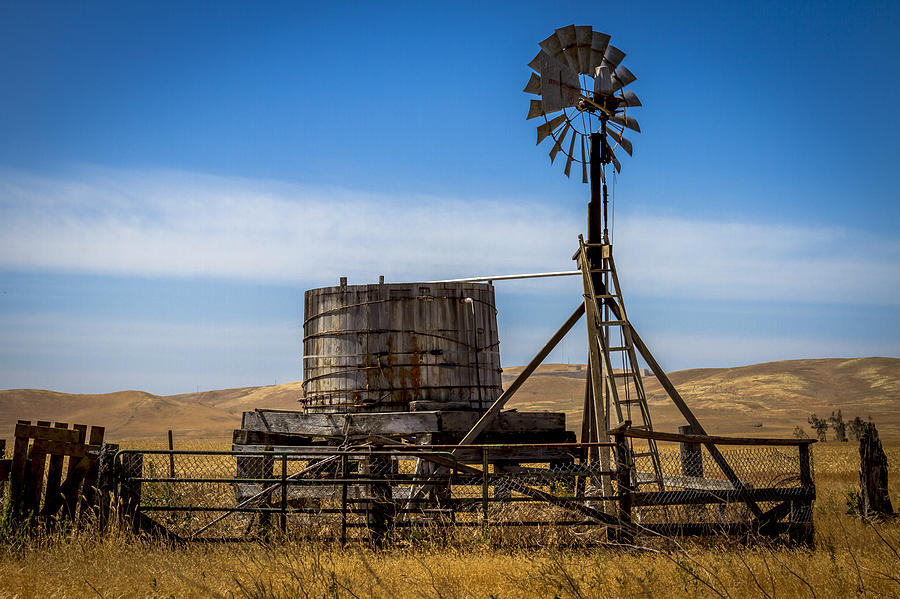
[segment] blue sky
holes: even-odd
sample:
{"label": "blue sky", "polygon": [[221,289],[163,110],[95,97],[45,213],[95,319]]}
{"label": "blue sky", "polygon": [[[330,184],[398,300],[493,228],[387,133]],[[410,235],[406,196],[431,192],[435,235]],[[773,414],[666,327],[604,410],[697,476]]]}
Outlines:
{"label": "blue sky", "polygon": [[[533,121],[525,122],[529,96],[522,93],[539,40],[571,22],[609,33],[638,79],[631,87],[645,103],[636,113],[643,129],[614,184],[614,241],[630,316],[666,369],[725,366],[788,358],[900,355],[900,209],[898,205],[900,45],[893,30],[900,17],[897,3],[371,3],[84,3],[0,3],[0,388],[36,387],[83,393],[138,388],[161,394],[300,379],[301,292],[349,276],[350,282],[401,281],[567,269],[585,218],[588,188],[549,164],[547,142],[536,148]],[[577,279],[497,283],[503,364],[523,364],[570,312],[580,297]],[[550,356],[553,361],[583,361],[584,333],[577,333]]]}

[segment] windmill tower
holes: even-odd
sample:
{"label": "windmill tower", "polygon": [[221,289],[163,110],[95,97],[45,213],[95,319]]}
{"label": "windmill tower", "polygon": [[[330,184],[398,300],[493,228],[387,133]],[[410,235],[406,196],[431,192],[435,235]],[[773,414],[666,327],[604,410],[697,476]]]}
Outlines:
{"label": "windmill tower", "polygon": [[[570,178],[573,163],[580,166],[582,183],[589,185],[587,240],[579,235],[579,246],[574,256],[582,275],[589,348],[589,362],[583,413],[582,442],[607,441],[610,427],[629,421],[633,430],[653,431],[638,355],[642,357],[685,419],[691,432],[703,435],[705,431],[629,321],[615,264],[608,223],[610,214],[606,169],[611,164],[618,174],[622,166],[615,152],[620,149],[632,156],[633,144],[624,136],[626,131],[640,132],[640,125],[631,113],[642,104],[634,92],[626,88],[638,78],[622,64],[625,53],[611,44],[609,35],[595,31],[589,26],[569,26],[560,28],[540,43],[540,51],[528,65],[533,71],[524,91],[538,97],[531,100],[527,119],[542,119],[537,128],[537,144],[549,138],[554,141],[549,153],[552,164],[562,152],[565,156],[564,174]],[[631,449],[638,476],[635,485],[665,487],[655,440],[649,439]],[[728,478],[735,482],[735,474],[715,446],[709,445],[710,454]],[[608,463],[609,458],[600,450],[594,457]]]}

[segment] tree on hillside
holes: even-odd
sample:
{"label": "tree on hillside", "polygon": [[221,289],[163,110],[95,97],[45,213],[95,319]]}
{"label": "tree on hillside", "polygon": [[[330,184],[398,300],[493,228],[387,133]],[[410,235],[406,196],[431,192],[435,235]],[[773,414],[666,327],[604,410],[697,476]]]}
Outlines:
{"label": "tree on hillside", "polygon": [[[857,441],[860,440],[866,428],[866,421],[857,415],[853,420],[848,423],[848,427],[850,435]],[[869,416],[869,421],[872,421],[871,416]]]}
{"label": "tree on hillside", "polygon": [[835,434],[835,440],[842,442],[847,442],[846,428],[846,424],[843,420],[841,410],[838,410],[836,416],[834,410],[828,420]]}
{"label": "tree on hillside", "polygon": [[826,436],[829,425],[828,420],[820,418],[814,413],[808,417],[808,422],[813,430],[816,431],[817,439],[822,442],[826,442]]}
{"label": "tree on hillside", "polygon": [[793,432],[793,437],[797,438],[798,439],[806,439],[809,437],[808,436],[804,430],[799,426],[795,426],[795,428]]}

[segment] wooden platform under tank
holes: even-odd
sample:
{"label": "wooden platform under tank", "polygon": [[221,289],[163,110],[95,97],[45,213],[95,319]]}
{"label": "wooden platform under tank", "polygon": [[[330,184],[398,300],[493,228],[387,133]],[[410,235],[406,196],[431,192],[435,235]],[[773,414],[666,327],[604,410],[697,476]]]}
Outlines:
{"label": "wooden platform under tank", "polygon": [[[293,411],[257,410],[243,413],[241,430],[234,430],[234,450],[258,451],[269,447],[276,450],[287,449],[291,447],[317,445],[331,446],[355,439],[365,439],[373,435],[411,442],[421,445],[444,445],[458,443],[482,415],[478,411],[437,411],[322,414]],[[576,441],[575,434],[565,429],[565,414],[560,412],[527,412],[507,411],[499,414],[491,425],[479,436],[478,443],[517,444],[572,443]],[[516,452],[516,461],[546,461],[565,457],[549,455],[547,449],[531,447]],[[480,461],[481,457],[474,454],[470,457],[460,455],[461,461]]]}

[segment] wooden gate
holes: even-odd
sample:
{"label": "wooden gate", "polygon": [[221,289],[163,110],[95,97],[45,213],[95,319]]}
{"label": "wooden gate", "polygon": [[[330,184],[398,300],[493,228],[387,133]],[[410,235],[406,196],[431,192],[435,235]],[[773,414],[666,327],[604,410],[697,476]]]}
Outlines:
{"label": "wooden gate", "polygon": [[16,426],[12,459],[5,463],[9,473],[9,505],[11,517],[19,521],[43,520],[49,525],[61,519],[77,520],[95,509],[103,525],[108,514],[111,487],[102,480],[111,479],[112,458],[119,446],[103,444],[104,427],[76,424],[70,429],[66,423],[39,421],[33,426],[30,421],[20,420]]}

